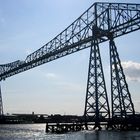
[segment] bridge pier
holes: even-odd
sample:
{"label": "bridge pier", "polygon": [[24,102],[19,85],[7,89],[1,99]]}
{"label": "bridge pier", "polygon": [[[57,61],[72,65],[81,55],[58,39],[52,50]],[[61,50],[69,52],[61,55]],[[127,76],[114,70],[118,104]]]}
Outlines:
{"label": "bridge pier", "polygon": [[95,125],[93,129],[99,128],[97,129],[101,130],[100,121],[106,118],[110,118],[110,111],[108,99],[106,87],[104,75],[102,63],[99,46],[99,44],[98,40],[99,36],[102,36],[100,29],[96,26],[93,26],[92,32],[93,36],[93,39],[91,43],[90,57],[89,62],[88,78],[87,83],[86,97],[85,104],[85,110],[84,114],[85,118],[85,121],[91,121],[92,123],[93,119],[95,121]]}
{"label": "bridge pier", "polygon": [[100,122],[95,122],[95,126],[94,124],[93,130],[102,130],[102,128],[100,124]]}

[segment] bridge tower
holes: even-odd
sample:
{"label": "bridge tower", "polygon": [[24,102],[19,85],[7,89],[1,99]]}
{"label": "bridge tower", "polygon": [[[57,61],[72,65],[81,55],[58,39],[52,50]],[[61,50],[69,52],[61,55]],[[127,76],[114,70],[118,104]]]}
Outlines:
{"label": "bridge tower", "polygon": [[1,88],[1,84],[0,87],[0,117],[3,116],[3,104],[2,99]]}
{"label": "bridge tower", "polygon": [[135,114],[134,105],[133,105],[131,97],[126,80],[121,63],[117,49],[114,41],[112,37],[110,40],[110,60],[111,78],[111,96],[112,114],[112,118],[117,117],[126,118],[126,116],[133,115]]}
{"label": "bridge tower", "polygon": [[[87,87],[85,105],[85,110],[84,114],[85,118],[85,121],[88,121],[95,122],[94,130],[96,128],[101,129],[100,122],[104,120],[106,118],[110,118],[110,113],[109,104],[108,100],[107,93],[104,76],[102,64],[99,47],[98,38],[96,37],[96,33],[93,33],[93,41],[91,42],[91,46],[89,64],[88,76]],[[95,31],[94,29],[93,31]]]}

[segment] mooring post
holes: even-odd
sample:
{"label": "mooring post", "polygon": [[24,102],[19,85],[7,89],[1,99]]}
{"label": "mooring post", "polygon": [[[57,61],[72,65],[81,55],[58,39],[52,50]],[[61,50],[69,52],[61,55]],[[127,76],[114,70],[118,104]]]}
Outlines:
{"label": "mooring post", "polygon": [[46,128],[45,132],[48,133],[49,132],[48,127],[48,123],[46,123]]}

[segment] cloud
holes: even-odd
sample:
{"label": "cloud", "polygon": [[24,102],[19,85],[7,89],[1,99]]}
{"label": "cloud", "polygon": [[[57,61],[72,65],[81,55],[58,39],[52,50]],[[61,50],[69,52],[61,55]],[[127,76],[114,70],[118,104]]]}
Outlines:
{"label": "cloud", "polygon": [[130,81],[140,82],[140,63],[135,62],[131,61],[125,61],[127,62],[122,62],[122,65],[127,79]]}
{"label": "cloud", "polygon": [[7,22],[6,21],[5,18],[1,17],[0,20],[0,24],[3,25]]}
{"label": "cloud", "polygon": [[138,100],[137,99],[139,98],[135,99],[137,98],[134,99],[135,109],[136,113],[140,113],[140,101]]}
{"label": "cloud", "polygon": [[59,86],[60,90],[64,91],[64,93],[75,93],[73,94],[77,93],[81,93],[85,90],[85,86],[82,85],[77,83],[65,82],[62,82],[58,83],[58,88]]}
{"label": "cloud", "polygon": [[57,75],[53,73],[49,73],[45,74],[45,77],[49,79],[56,79],[57,77]]}
{"label": "cloud", "polygon": [[26,49],[25,52],[26,55],[28,55],[32,53],[33,51],[29,49]]}
{"label": "cloud", "polygon": [[4,23],[5,21],[5,19],[4,18],[0,18],[0,22]]}

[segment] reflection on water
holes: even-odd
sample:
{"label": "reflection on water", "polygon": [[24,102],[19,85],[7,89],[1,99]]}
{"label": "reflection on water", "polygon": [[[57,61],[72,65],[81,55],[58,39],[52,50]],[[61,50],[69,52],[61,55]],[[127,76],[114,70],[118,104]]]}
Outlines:
{"label": "reflection on water", "polygon": [[107,130],[99,131],[86,131],[76,132],[64,134],[59,135],[55,134],[46,134],[45,131],[45,124],[27,124],[21,125],[21,124],[19,125],[0,125],[0,140],[140,140],[140,132],[138,131],[105,131]]}

